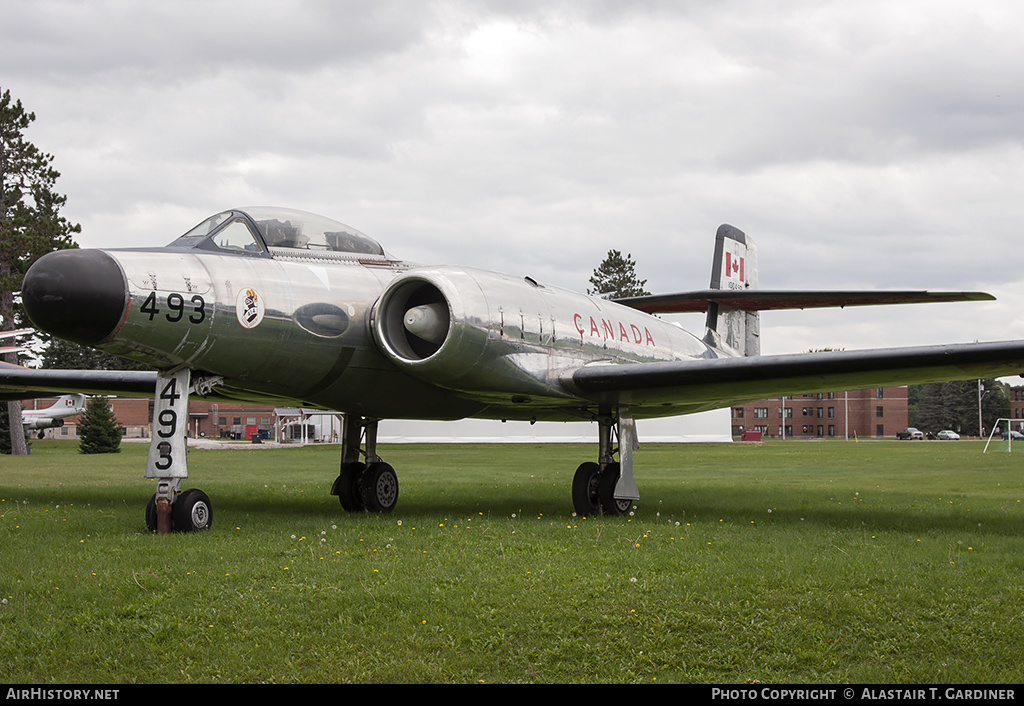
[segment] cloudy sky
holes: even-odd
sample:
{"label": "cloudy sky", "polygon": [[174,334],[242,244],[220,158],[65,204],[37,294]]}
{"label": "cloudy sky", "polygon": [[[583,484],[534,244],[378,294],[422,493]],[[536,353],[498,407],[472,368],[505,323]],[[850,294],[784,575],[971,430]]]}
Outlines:
{"label": "cloudy sky", "polygon": [[376,237],[393,254],[413,261],[481,266],[580,290],[611,247],[632,254],[649,290],[659,293],[707,287],[714,230],[727,221],[757,239],[763,288],[989,290],[1000,302],[821,312],[773,312],[762,316],[763,352],[1024,338],[1021,217],[1024,203],[1024,8],[1006,0],[803,1],[675,0],[333,1],[142,0],[0,0],[0,86],[37,115],[27,137],[55,158],[68,219],[81,224],[83,248],[164,245],[206,216],[232,206],[260,204],[293,207],[333,217]]}

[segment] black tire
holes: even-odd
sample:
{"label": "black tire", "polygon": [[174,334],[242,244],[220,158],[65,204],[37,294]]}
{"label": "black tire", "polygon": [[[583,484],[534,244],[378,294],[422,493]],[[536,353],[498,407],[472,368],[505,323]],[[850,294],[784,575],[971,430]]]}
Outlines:
{"label": "black tire", "polygon": [[574,476],[572,486],[572,498],[574,510],[578,516],[596,516],[600,514],[600,509],[598,491],[598,482],[601,470],[599,464],[592,462],[585,462],[578,467]]}
{"label": "black tire", "polygon": [[212,507],[209,497],[202,491],[194,488],[185,491],[178,497],[172,508],[173,527],[176,532],[191,532],[204,531],[210,528],[212,524]]}
{"label": "black tire", "polygon": [[337,495],[343,509],[349,512],[362,512],[366,509],[363,503],[360,487],[361,478],[367,466],[361,462],[342,464],[340,473],[332,489],[332,494]]}
{"label": "black tire", "polygon": [[157,496],[155,492],[151,497],[147,504],[145,512],[145,520],[148,531],[153,532],[157,531],[156,502]]}
{"label": "black tire", "polygon": [[397,504],[399,489],[397,474],[389,464],[382,462],[378,462],[368,465],[359,482],[363,505],[368,512],[390,513]]}
{"label": "black tire", "polygon": [[602,514],[609,516],[622,516],[628,514],[633,506],[633,501],[629,499],[620,500],[614,497],[614,490],[620,475],[620,465],[616,463],[611,463],[601,472],[598,484],[598,495]]}

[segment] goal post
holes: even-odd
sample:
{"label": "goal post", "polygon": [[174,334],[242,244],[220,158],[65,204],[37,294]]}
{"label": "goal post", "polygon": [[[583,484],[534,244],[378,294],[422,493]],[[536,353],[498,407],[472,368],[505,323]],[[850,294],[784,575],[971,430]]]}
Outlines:
{"label": "goal post", "polygon": [[1007,443],[1007,452],[1012,452],[1012,447],[1014,424],[1018,429],[1024,426],[1024,419],[999,418],[991,431],[985,446],[983,453],[987,452],[989,445],[997,431],[1004,428],[1001,423],[1005,422],[1006,437]]}

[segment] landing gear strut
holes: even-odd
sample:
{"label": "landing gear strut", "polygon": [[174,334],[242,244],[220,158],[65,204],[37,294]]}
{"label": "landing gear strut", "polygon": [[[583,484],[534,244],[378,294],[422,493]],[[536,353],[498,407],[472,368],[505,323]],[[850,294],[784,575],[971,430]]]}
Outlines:
{"label": "landing gear strut", "polygon": [[186,449],[185,437],[188,415],[188,396],[193,389],[207,392],[216,381],[200,378],[191,386],[191,373],[187,368],[170,372],[162,371],[158,373],[154,401],[152,425],[153,434],[150,446],[145,477],[157,479],[157,489],[147,504],[145,515],[147,529],[163,534],[173,531],[189,532],[206,530],[212,525],[212,507],[209,497],[199,489],[182,490],[182,480],[187,478]]}
{"label": "landing gear strut", "polygon": [[[392,466],[382,461],[376,453],[376,445],[378,420],[365,418],[351,414],[345,414],[343,424],[342,455],[340,472],[331,489],[331,494],[338,496],[341,506],[348,512],[365,512],[390,513],[397,503],[399,488],[397,475]],[[365,458],[365,462],[359,459],[361,455]],[[363,432],[365,428],[365,441]]]}
{"label": "landing gear strut", "polygon": [[[609,515],[613,516],[628,514],[639,494],[632,475],[632,453],[637,447],[635,425],[627,407],[619,408],[617,421],[611,414],[602,414],[599,418],[599,462],[584,462],[577,468],[572,485],[572,500],[576,514],[582,516]],[[612,449],[612,429],[617,429],[619,445],[617,449]],[[615,452],[619,454],[619,462],[614,461]]]}

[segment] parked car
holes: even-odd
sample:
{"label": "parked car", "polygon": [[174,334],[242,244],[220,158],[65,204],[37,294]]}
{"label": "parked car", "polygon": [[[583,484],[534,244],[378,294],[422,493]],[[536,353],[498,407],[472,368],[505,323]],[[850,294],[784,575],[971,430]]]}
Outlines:
{"label": "parked car", "polygon": [[900,440],[924,440],[924,433],[915,428],[907,428],[896,433],[896,438]]}
{"label": "parked car", "polygon": [[936,435],[938,440],[960,440],[960,435],[956,433],[951,430],[942,430]]}
{"label": "parked car", "polygon": [[[1024,435],[1020,432],[1011,430],[1009,433],[1009,440],[1024,440]],[[1003,432],[1002,437],[1004,440],[1008,438],[1007,432]]]}

